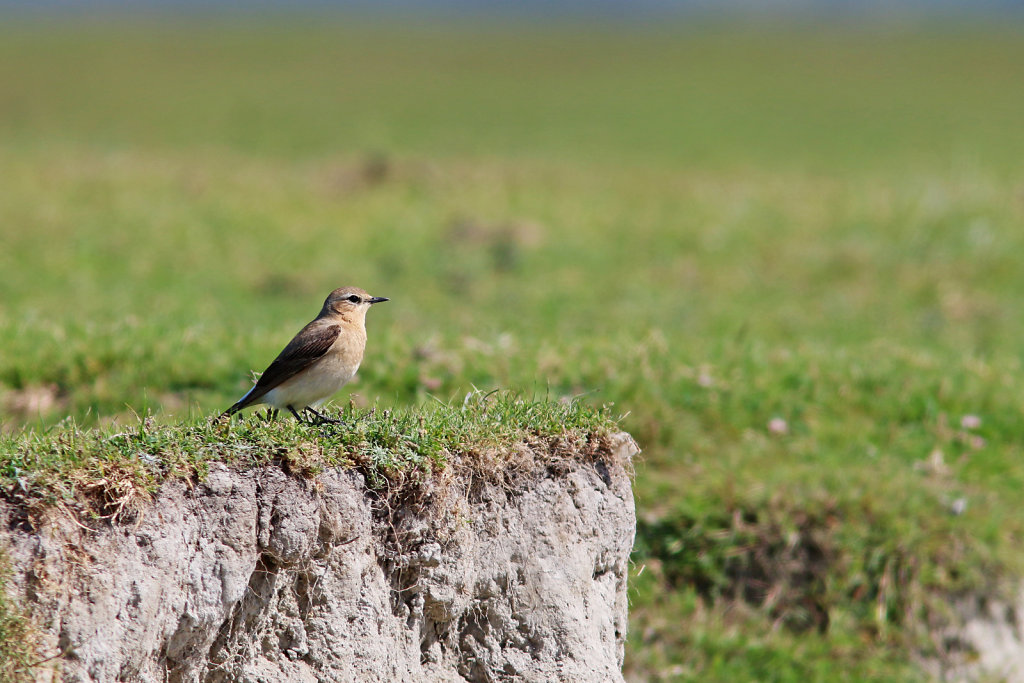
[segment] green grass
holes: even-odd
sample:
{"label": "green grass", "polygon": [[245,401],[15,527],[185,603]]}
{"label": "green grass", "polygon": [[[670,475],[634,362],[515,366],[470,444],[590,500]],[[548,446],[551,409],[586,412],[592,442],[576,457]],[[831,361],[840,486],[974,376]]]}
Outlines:
{"label": "green grass", "polygon": [[533,447],[537,467],[547,458],[554,462],[571,452],[595,454],[615,424],[607,413],[574,401],[559,402],[526,400],[508,394],[472,392],[459,404],[436,403],[416,410],[357,410],[353,404],[338,413],[341,424],[317,425],[290,420],[271,420],[261,411],[245,419],[162,424],[147,416],[127,429],[103,428],[83,429],[70,420],[48,429],[0,437],[0,485],[27,510],[57,506],[85,517],[117,519],[147,503],[162,483],[174,478],[204,478],[212,461],[244,469],[275,463],[303,476],[314,476],[326,467],[360,468],[370,486],[396,496],[413,495],[419,486],[442,469],[472,470],[485,479],[503,481],[506,467],[525,466],[512,452],[523,444]]}
{"label": "green grass", "polygon": [[[608,404],[645,450],[635,481],[640,524],[627,670],[635,677],[712,680],[913,680],[912,651],[930,651],[921,630],[941,618],[949,593],[995,590],[1020,571],[1024,325],[1020,310],[1024,155],[1023,27],[1019,26],[669,26],[644,29],[601,26],[393,26],[343,21],[143,21],[5,24],[0,30],[0,405],[7,457],[67,429],[90,445],[120,431],[187,444],[205,429],[202,419],[231,405],[336,285],[355,284],[393,300],[370,313],[368,352],[357,381],[338,398],[412,420],[435,401],[456,404],[475,387]],[[79,463],[61,450],[30,468],[58,486]],[[250,439],[295,444],[303,428],[252,425]],[[151,413],[157,426],[140,432],[135,414]],[[51,428],[68,415],[80,426]]]}

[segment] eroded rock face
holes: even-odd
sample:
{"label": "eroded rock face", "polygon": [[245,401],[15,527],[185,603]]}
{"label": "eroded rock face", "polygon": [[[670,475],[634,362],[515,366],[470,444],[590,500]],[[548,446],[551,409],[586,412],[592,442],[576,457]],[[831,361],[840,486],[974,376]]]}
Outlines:
{"label": "eroded rock face", "polygon": [[957,621],[935,634],[934,640],[943,646],[943,655],[923,661],[925,671],[936,680],[949,681],[978,682],[1024,683],[1024,586],[1018,586],[1012,591],[1006,591],[1012,599],[978,595],[963,596],[951,605]]}
{"label": "eroded rock face", "polygon": [[[452,482],[442,515],[416,507],[391,507],[367,488],[360,473],[333,469],[313,479],[291,476],[276,467],[241,472],[216,465],[202,484],[169,483],[136,522],[86,530],[66,516],[56,515],[40,529],[4,531],[14,574],[8,588],[14,600],[28,606],[46,641],[46,653],[68,652],[52,664],[66,681],[375,681],[620,680],[627,615],[626,576],[636,521],[627,465],[636,448],[629,436],[618,435],[608,456],[580,460],[563,471],[533,475],[511,483]],[[11,528],[13,509],[1,510]]]}

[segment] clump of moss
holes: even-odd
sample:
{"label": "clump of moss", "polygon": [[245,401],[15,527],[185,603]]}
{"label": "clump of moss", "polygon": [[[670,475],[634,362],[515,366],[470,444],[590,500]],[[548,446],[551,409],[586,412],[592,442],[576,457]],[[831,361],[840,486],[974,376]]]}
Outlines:
{"label": "clump of moss", "polygon": [[34,680],[30,670],[40,662],[36,646],[37,642],[36,633],[29,618],[24,612],[10,597],[5,589],[10,576],[10,567],[6,553],[0,549],[0,683],[22,683]]}

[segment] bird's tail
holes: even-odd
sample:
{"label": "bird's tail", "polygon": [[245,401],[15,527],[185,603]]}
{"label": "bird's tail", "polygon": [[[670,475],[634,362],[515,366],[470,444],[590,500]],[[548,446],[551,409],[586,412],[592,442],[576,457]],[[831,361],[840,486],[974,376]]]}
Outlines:
{"label": "bird's tail", "polygon": [[236,413],[248,406],[251,402],[255,402],[249,399],[251,398],[255,389],[255,386],[235,403],[221,414],[217,419],[218,421],[227,418],[229,418]]}
{"label": "bird's tail", "polygon": [[218,421],[223,420],[230,417],[243,408],[239,403],[236,403],[219,415],[217,419]]}

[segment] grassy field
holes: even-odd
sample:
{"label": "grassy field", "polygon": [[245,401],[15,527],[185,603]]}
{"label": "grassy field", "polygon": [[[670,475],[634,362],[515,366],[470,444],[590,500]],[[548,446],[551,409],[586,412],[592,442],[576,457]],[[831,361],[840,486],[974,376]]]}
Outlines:
{"label": "grassy field", "polygon": [[635,479],[639,517],[627,674],[638,680],[915,680],[917,656],[942,654],[926,629],[947,617],[949,595],[1000,589],[1021,567],[1024,397],[1024,317],[1020,316],[1024,249],[1024,26],[749,26],[712,23],[655,27],[556,24],[548,26],[399,25],[331,19],[8,21],[0,25],[0,398],[5,477],[17,476],[13,455],[69,415],[80,425],[137,424],[139,414],[186,429],[233,402],[337,285],[356,284],[393,300],[370,313],[368,353],[359,377],[338,403],[401,409],[461,399],[474,388],[607,405],[645,449]]}

